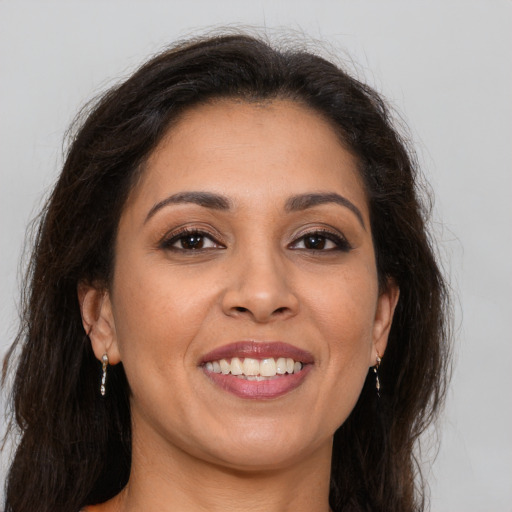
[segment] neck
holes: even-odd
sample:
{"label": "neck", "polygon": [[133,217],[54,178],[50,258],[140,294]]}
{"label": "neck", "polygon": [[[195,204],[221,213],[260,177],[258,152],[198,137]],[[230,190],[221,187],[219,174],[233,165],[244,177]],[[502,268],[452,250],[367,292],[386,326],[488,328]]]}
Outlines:
{"label": "neck", "polygon": [[331,441],[288,465],[284,464],[278,468],[255,468],[229,467],[200,459],[173,447],[163,446],[149,440],[147,436],[136,436],[134,431],[131,475],[127,486],[122,493],[112,500],[110,510],[122,512],[134,512],[142,510],[146,512],[190,512],[194,511],[227,512],[244,510],[249,512],[329,512],[328,500],[330,475]]}

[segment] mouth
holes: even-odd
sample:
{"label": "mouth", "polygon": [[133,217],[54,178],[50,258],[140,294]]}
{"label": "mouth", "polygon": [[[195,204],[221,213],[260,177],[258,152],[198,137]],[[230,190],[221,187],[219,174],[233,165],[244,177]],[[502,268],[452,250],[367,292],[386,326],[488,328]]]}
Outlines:
{"label": "mouth", "polygon": [[256,359],[247,357],[242,359],[235,357],[230,360],[224,359],[216,360],[212,362],[208,361],[205,365],[206,370],[217,374],[230,375],[234,376],[240,379],[258,381],[266,380],[285,375],[289,375],[300,372],[303,367],[303,363],[290,358],[279,357],[277,360],[274,358]]}
{"label": "mouth", "polygon": [[301,385],[315,362],[313,356],[308,352],[288,344],[279,342],[268,343],[252,342],[239,342],[221,347],[205,355],[199,365],[210,380],[222,389],[241,398],[254,399],[265,399],[276,398],[292,391]]}

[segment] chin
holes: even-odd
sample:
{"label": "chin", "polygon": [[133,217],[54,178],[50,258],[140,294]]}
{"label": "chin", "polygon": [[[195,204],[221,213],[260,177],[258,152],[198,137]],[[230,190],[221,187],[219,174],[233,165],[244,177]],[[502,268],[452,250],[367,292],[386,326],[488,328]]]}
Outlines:
{"label": "chin", "polygon": [[238,429],[229,436],[219,436],[211,446],[215,446],[212,456],[222,464],[241,471],[260,471],[274,469],[281,469],[292,465],[296,462],[303,459],[324,445],[331,447],[332,443],[332,436],[327,434],[314,436],[309,433],[305,434],[305,430],[296,425],[291,429],[267,423],[265,426],[255,425],[251,428]]}

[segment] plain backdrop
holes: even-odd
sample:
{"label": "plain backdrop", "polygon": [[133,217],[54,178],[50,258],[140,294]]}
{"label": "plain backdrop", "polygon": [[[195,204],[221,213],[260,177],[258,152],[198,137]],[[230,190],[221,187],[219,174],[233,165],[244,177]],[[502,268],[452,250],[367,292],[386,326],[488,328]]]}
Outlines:
{"label": "plain backdrop", "polygon": [[[512,2],[487,0],[373,1],[284,0],[262,1],[113,1],[0,1],[0,354],[4,353],[14,336],[17,321],[18,267],[26,226],[35,214],[60,169],[64,132],[82,104],[127,74],[146,58],[174,40],[213,26],[248,24],[272,31],[283,29],[326,41],[348,66],[384,94],[406,120],[423,168],[435,192],[434,229],[441,245],[442,257],[457,296],[455,303],[456,315],[455,368],[446,410],[439,424],[440,452],[431,469],[425,466],[431,489],[431,507],[434,512],[512,512],[512,337],[509,325],[512,317],[512,232],[511,228],[512,160]],[[4,481],[9,449],[0,458],[0,482]]]}

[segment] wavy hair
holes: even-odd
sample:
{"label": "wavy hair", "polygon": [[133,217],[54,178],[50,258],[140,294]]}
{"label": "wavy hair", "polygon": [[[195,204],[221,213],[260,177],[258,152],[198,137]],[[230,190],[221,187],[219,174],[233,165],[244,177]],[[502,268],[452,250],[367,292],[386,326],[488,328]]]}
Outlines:
{"label": "wavy hair", "polygon": [[97,391],[101,365],[95,358],[82,324],[76,288],[79,282],[99,282],[108,287],[113,272],[115,239],[122,208],[154,148],[186,109],[219,98],[234,98],[244,101],[288,99],[308,106],[328,120],[348,149],[356,156],[368,198],[379,280],[382,289],[391,278],[401,289],[384,360],[380,366],[381,398],[376,398],[374,377],[370,371],[354,411],[335,433],[331,472],[330,503],[333,511],[411,512],[425,509],[424,488],[414,456],[416,439],[435,418],[445,394],[449,365],[449,308],[447,286],[439,267],[434,245],[426,227],[430,208],[422,202],[421,177],[413,154],[395,127],[387,105],[376,92],[333,63],[309,51],[274,47],[261,38],[243,34],[209,36],[180,43],[149,60],[126,81],[110,90],[83,114],[70,143],[63,169],[42,213],[25,282],[25,300],[21,328],[4,364],[4,382],[8,363],[11,367],[19,350],[12,391],[13,427],[19,432],[19,441],[6,483],[5,512],[67,512],[111,498],[126,485],[130,472],[131,442],[129,386],[121,363],[110,369],[108,395],[102,399]]}

